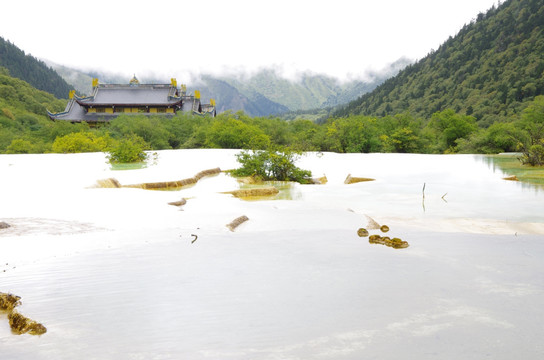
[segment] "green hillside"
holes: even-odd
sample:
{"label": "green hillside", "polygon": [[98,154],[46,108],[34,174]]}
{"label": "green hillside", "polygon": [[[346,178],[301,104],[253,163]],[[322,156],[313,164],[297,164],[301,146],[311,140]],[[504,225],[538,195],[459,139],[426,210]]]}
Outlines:
{"label": "green hillside", "polygon": [[0,152],[5,152],[16,139],[15,146],[21,145],[21,142],[26,142],[26,147],[34,152],[42,152],[48,150],[41,147],[45,139],[54,139],[57,134],[55,129],[72,124],[55,124],[47,117],[46,109],[53,111],[62,111],[65,107],[67,101],[56,99],[52,94],[39,90],[22,80],[10,76],[9,72],[6,68],[0,67]]}
{"label": "green hillside", "polygon": [[447,109],[453,109],[456,113],[470,115],[476,118],[478,125],[485,127],[520,113],[535,96],[544,94],[544,0],[507,0],[497,8],[493,7],[485,14],[480,13],[475,21],[463,27],[455,37],[451,37],[438,49],[416,63],[407,67],[396,76],[386,81],[372,92],[364,95],[337,110],[334,116],[361,115],[385,116],[408,112],[413,116],[429,119],[433,113]]}
{"label": "green hillside", "polygon": [[13,44],[0,37],[0,66],[8,69],[11,76],[24,80],[36,88],[50,93],[54,95],[58,98],[68,98],[69,91],[73,89],[69,84],[52,69],[43,62],[38,60],[30,55],[26,55],[24,51],[20,49]]}

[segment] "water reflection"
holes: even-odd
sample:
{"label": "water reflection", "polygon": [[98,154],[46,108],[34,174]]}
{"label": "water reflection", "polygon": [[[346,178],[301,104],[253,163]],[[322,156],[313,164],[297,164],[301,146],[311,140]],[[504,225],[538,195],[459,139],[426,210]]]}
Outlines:
{"label": "water reflection", "polygon": [[[278,194],[268,197],[271,200],[298,200],[302,199],[302,194],[298,184],[293,182],[283,181],[264,181],[257,184],[241,184],[240,187],[242,189],[252,189],[256,188],[272,186],[279,190]],[[245,197],[244,200],[262,200],[264,197]]]}
{"label": "water reflection", "polygon": [[515,176],[520,182],[520,186],[525,189],[535,189],[535,191],[540,191],[544,189],[544,166],[536,167],[527,165],[523,165],[519,159],[520,154],[513,153],[509,154],[491,155],[485,156],[483,155],[478,157],[483,163],[487,164],[489,168],[496,172],[501,171],[505,177],[510,176]]}

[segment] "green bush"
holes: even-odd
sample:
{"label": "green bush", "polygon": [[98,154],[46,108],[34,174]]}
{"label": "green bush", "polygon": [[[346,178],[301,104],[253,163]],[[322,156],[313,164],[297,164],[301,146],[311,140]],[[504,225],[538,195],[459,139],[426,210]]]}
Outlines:
{"label": "green bush", "polygon": [[109,136],[101,137],[92,132],[78,132],[76,133],[72,133],[59,137],[57,137],[53,143],[52,148],[53,152],[60,153],[98,152],[106,151],[110,142]]}
{"label": "green bush", "polygon": [[6,149],[5,152],[7,154],[27,154],[34,153],[36,152],[33,143],[27,140],[22,139],[18,138],[19,139],[14,139]]}
{"label": "green bush", "polygon": [[144,139],[137,135],[129,135],[120,140],[116,141],[110,148],[107,156],[110,163],[132,163],[145,161],[147,157],[145,150],[149,148],[148,144],[146,143]]}
{"label": "green bush", "polygon": [[250,176],[257,177],[263,180],[294,181],[304,184],[310,182],[311,175],[311,171],[301,169],[295,166],[295,161],[299,159],[300,154],[288,148],[268,150],[259,150],[253,151],[245,150],[236,155],[238,162],[243,166],[232,171],[233,176]]}

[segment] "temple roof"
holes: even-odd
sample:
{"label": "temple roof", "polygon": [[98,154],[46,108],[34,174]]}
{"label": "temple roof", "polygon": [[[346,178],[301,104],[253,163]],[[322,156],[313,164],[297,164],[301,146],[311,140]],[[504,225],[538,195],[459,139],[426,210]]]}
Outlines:
{"label": "temple roof", "polygon": [[133,85],[115,84],[111,85],[105,84],[101,84],[94,88],[93,94],[89,97],[85,98],[77,98],[77,102],[84,106],[103,106],[112,105],[139,106],[137,105],[164,106],[173,105],[179,103],[181,99],[177,94],[177,89],[165,84],[143,84]]}

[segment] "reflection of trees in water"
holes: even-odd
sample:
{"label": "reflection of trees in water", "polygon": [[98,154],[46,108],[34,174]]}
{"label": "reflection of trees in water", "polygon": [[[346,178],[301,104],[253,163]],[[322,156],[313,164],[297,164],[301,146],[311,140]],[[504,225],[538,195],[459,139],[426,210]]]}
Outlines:
{"label": "reflection of trees in water", "polygon": [[519,157],[522,155],[519,153],[511,153],[513,154],[497,155],[481,155],[476,158],[485,164],[495,173],[499,171],[502,172],[501,177],[516,176],[519,181],[519,185],[524,189],[533,189],[536,191],[544,190],[544,167],[524,165],[520,162]]}

